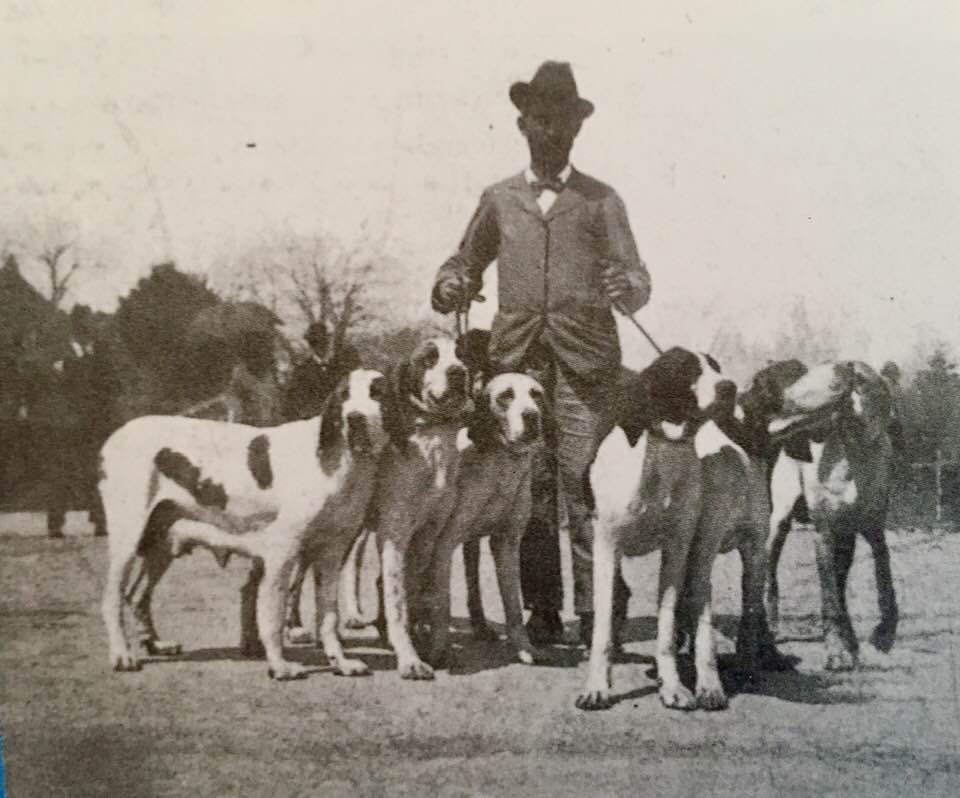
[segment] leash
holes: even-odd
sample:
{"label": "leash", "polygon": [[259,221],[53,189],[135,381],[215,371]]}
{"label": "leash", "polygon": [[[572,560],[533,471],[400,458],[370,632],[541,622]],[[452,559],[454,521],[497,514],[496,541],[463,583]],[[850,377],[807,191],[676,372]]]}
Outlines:
{"label": "leash", "polygon": [[658,355],[662,355],[663,351],[636,318],[633,314],[628,313],[626,309],[618,302],[614,301],[614,307],[624,316],[632,322],[632,323],[646,339]]}

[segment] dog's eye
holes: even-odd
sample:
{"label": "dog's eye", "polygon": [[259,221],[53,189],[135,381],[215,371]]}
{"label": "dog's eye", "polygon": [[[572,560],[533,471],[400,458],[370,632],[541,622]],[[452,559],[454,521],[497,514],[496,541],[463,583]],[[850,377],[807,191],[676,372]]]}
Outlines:
{"label": "dog's eye", "polygon": [[437,365],[439,358],[439,350],[435,344],[430,343],[425,345],[422,351],[416,356],[415,360],[423,369],[430,369]]}
{"label": "dog's eye", "polygon": [[704,357],[709,366],[716,372],[721,372],[721,368],[718,362],[709,354],[704,353]]}
{"label": "dog's eye", "polygon": [[532,388],[530,391],[530,397],[535,401],[540,402],[544,399],[544,394],[542,390],[538,388]]}
{"label": "dog's eye", "polygon": [[369,393],[370,398],[376,401],[382,401],[385,394],[385,379],[383,376],[374,378],[370,384]]}
{"label": "dog's eye", "polygon": [[506,407],[514,398],[514,392],[512,388],[508,388],[499,394],[496,398],[497,404],[501,407]]}

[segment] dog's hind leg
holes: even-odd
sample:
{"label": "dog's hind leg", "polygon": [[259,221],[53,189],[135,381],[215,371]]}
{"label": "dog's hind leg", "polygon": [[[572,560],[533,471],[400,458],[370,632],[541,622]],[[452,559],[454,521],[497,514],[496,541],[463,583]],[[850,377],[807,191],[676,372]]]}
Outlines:
{"label": "dog's hind leg", "polygon": [[362,579],[365,556],[370,541],[374,536],[367,530],[363,530],[354,542],[343,564],[340,576],[343,582],[343,591],[344,603],[343,622],[345,627],[349,629],[362,629],[369,625],[365,620],[360,605],[360,595],[362,587]]}
{"label": "dog's hind leg", "polygon": [[150,656],[163,655],[167,656],[180,654],[182,649],[179,643],[159,640],[153,621],[151,607],[153,590],[168,569],[174,558],[164,541],[158,541],[148,547],[142,556],[142,574],[128,596],[128,600],[132,607],[138,641]]}
{"label": "dog's hind leg", "polygon": [[311,643],[312,639],[310,632],[304,626],[301,615],[302,590],[307,570],[311,567],[316,567],[302,554],[297,559],[294,568],[294,572],[287,597],[285,628],[287,637],[290,643],[296,644]]}
{"label": "dog's hind leg", "polygon": [[136,500],[113,491],[109,485],[102,486],[108,530],[109,562],[102,601],[102,614],[108,635],[110,664],[115,671],[131,671],[140,669],[140,664],[130,649],[125,634],[123,613],[125,603],[124,599],[131,570],[136,559],[138,546],[146,524],[145,511],[136,506]]}
{"label": "dog's hind leg", "polygon": [[254,558],[251,565],[247,580],[241,588],[240,593],[240,616],[241,637],[239,649],[241,656],[249,658],[263,658],[265,651],[260,638],[257,623],[257,597],[264,572],[263,562],[261,558]]}
{"label": "dog's hind leg", "polygon": [[890,555],[885,536],[883,521],[872,523],[864,528],[863,533],[872,550],[880,616],[880,621],[871,634],[870,642],[878,650],[885,653],[889,652],[894,645],[898,623],[898,609],[890,563]]}
{"label": "dog's hind leg", "polygon": [[487,624],[483,607],[480,577],[481,539],[472,539],[463,544],[463,555],[468,611],[473,637],[478,640],[488,641],[497,640],[499,635]]}

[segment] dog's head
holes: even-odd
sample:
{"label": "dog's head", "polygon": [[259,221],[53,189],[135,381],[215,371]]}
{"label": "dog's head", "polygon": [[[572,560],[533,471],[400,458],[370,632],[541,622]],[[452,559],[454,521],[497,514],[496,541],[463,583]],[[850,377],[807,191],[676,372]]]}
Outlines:
{"label": "dog's head", "polygon": [[785,390],[807,372],[807,368],[798,360],[793,359],[770,363],[754,375],[748,390],[742,393],[739,398],[740,412],[734,420],[721,425],[725,432],[752,455],[762,456],[768,453],[770,442],[767,424],[783,409]]}
{"label": "dog's head", "polygon": [[356,458],[376,458],[387,441],[384,419],[384,405],[386,398],[386,379],[380,372],[364,369],[355,369],[343,378],[327,400],[321,419],[318,453],[326,470],[336,468],[344,444]]}
{"label": "dog's head", "polygon": [[784,390],[783,408],[769,424],[769,431],[781,439],[795,434],[801,430],[808,430],[837,422],[845,430],[853,432],[866,441],[874,441],[887,431],[891,411],[892,401],[889,389],[882,377],[866,364],[859,361],[841,361],[821,364],[812,369]]}
{"label": "dog's head", "polygon": [[488,450],[498,445],[517,451],[522,451],[542,441],[551,422],[545,400],[543,388],[536,380],[526,375],[517,373],[506,373],[495,376],[486,383],[476,399],[476,407],[468,425],[469,437],[478,450]]}
{"label": "dog's head", "polygon": [[660,428],[669,438],[683,438],[706,418],[720,418],[733,415],[736,403],[737,385],[721,373],[720,366],[712,356],[675,347],[661,354],[650,366],[639,373],[625,372],[621,380],[616,401],[617,409],[617,421],[633,444],[644,429]]}
{"label": "dog's head", "polygon": [[411,354],[392,369],[389,377],[384,419],[387,430],[394,444],[402,449],[414,430],[417,420],[453,423],[463,418],[472,408],[466,366],[457,354],[454,340],[439,337],[425,340]]}

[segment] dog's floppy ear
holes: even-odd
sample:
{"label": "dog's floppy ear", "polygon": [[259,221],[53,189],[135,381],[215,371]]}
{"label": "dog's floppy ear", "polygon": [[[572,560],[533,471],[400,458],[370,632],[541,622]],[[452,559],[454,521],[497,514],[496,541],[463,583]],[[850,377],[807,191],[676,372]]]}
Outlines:
{"label": "dog's floppy ear", "polygon": [[558,433],[558,427],[552,405],[545,392],[538,382],[535,390],[537,391],[534,397],[536,403],[539,409],[541,418],[541,432],[542,440],[551,451],[555,451],[557,443]]}
{"label": "dog's floppy ear", "polygon": [[411,372],[412,367],[409,360],[404,360],[389,371],[385,383],[381,401],[383,427],[395,447],[401,450],[405,449],[409,438],[414,430],[413,415],[408,405],[408,396],[416,387]]}
{"label": "dog's floppy ear", "polygon": [[612,422],[623,430],[631,447],[635,445],[645,430],[650,428],[653,422],[651,399],[649,395],[649,381],[643,374],[623,367],[616,383],[612,400]]}
{"label": "dog's floppy ear", "polygon": [[692,353],[679,347],[673,347],[659,357],[641,373],[647,382],[645,389],[647,393],[649,405],[649,413],[655,421],[668,421],[675,424],[682,424],[695,416],[698,408],[697,398],[692,387],[700,372],[699,358]]}
{"label": "dog's floppy ear", "polygon": [[481,329],[472,329],[457,338],[455,351],[456,355],[463,363],[472,375],[481,375],[486,381],[491,374],[492,368],[489,353],[489,347],[491,336],[490,331]]}
{"label": "dog's floppy ear", "polygon": [[335,469],[343,442],[343,425],[341,392],[343,388],[343,381],[330,394],[325,403],[321,416],[320,430],[317,448],[317,455],[322,467],[325,472]]}
{"label": "dog's floppy ear", "polygon": [[469,418],[467,426],[469,438],[478,451],[487,451],[493,448],[497,441],[498,423],[491,406],[492,399],[486,386],[475,399],[475,407]]}

